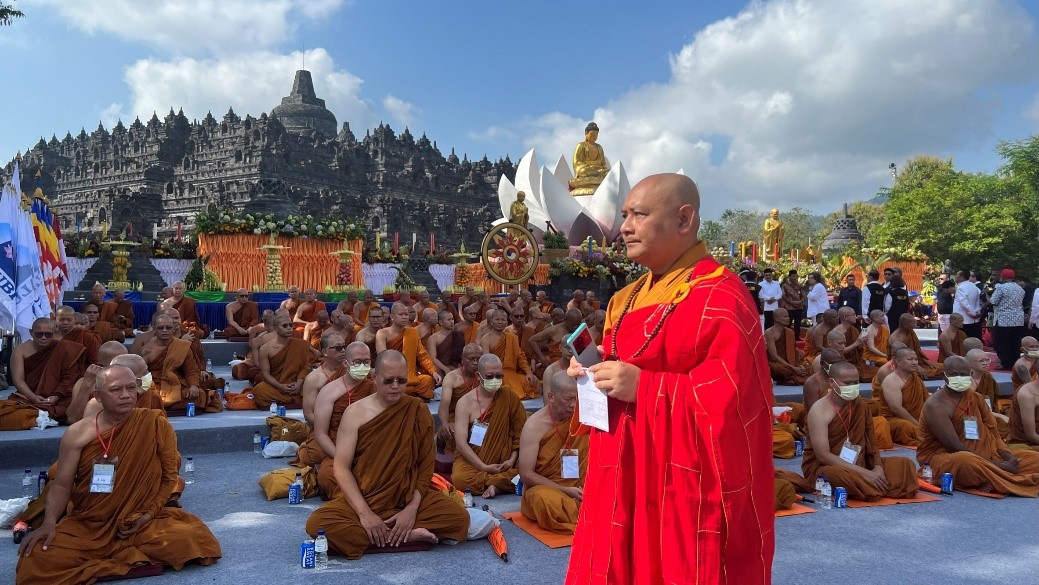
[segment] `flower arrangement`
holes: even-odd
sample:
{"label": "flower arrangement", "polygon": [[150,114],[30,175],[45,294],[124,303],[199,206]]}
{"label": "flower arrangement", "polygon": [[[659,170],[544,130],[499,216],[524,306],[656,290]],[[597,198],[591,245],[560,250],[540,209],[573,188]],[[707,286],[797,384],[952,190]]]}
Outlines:
{"label": "flower arrangement", "polygon": [[365,247],[362,251],[362,262],[370,264],[375,263],[399,263],[405,258],[399,253],[394,253],[388,246],[384,245],[380,249]]}
{"label": "flower arrangement", "polygon": [[569,275],[582,278],[595,278],[601,281],[612,279],[616,285],[632,282],[645,272],[645,268],[631,261],[624,253],[612,248],[603,249],[599,248],[589,253],[586,249],[578,249],[565,258],[553,260],[550,265],[549,273],[552,278],[561,275]]}
{"label": "flower arrangement", "polygon": [[269,234],[293,237],[311,237],[319,239],[328,239],[345,240],[363,238],[366,232],[364,224],[355,220],[324,217],[316,218],[311,215],[290,215],[286,217],[278,217],[271,214],[243,214],[233,209],[218,209],[214,206],[210,206],[196,215],[195,234],[219,235],[230,234]]}
{"label": "flower arrangement", "polygon": [[183,259],[194,259],[197,254],[197,240],[194,238],[179,241],[174,238],[169,238],[165,240],[153,239],[150,247],[144,249],[154,258]]}
{"label": "flower arrangement", "polygon": [[63,239],[65,246],[65,253],[67,257],[90,258],[98,257],[102,249],[102,245],[98,238],[92,236],[76,234],[63,235]]}

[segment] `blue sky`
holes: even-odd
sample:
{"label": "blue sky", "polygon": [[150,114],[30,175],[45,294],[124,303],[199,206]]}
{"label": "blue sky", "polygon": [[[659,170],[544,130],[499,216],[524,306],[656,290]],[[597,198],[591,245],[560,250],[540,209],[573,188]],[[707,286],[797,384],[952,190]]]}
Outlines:
{"label": "blue sky", "polygon": [[5,161],[40,138],[115,123],[183,107],[188,117],[220,116],[232,105],[239,114],[269,111],[291,87],[292,72],[301,65],[304,50],[317,90],[341,123],[348,120],[358,136],[381,120],[435,140],[446,156],[451,147],[472,157],[510,155],[514,161],[534,147],[542,165],[571,154],[587,120],[596,119],[608,158],[622,161],[633,180],[652,173],[683,169],[700,183],[707,218],[729,207],[763,208],[801,206],[828,213],[845,201],[868,199],[889,180],[887,165],[921,153],[953,158],[962,169],[992,172],[1000,163],[992,148],[1000,140],[1026,137],[1039,129],[1039,39],[1036,2],[989,0],[906,1],[900,0],[594,3],[528,1],[523,3],[307,0],[76,0],[17,0],[26,17],[0,30],[0,50],[10,77],[0,128],[0,157]]}

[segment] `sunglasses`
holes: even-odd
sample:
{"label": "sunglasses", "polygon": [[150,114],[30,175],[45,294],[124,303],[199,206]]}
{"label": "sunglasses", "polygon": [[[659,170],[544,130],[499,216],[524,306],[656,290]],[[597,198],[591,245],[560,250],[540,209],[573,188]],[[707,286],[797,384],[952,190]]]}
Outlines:
{"label": "sunglasses", "polygon": [[481,378],[485,380],[496,379],[503,379],[504,375],[501,373],[497,373],[499,374],[494,374],[486,375],[480,374]]}
{"label": "sunglasses", "polygon": [[403,377],[392,377],[390,378],[383,378],[382,381],[383,385],[390,386],[395,385],[406,385],[408,380]]}
{"label": "sunglasses", "polygon": [[331,350],[337,352],[342,352],[346,350],[347,345],[342,345],[330,346],[325,349]]}
{"label": "sunglasses", "polygon": [[32,336],[35,338],[50,338],[54,337],[55,333],[53,332],[32,332]]}

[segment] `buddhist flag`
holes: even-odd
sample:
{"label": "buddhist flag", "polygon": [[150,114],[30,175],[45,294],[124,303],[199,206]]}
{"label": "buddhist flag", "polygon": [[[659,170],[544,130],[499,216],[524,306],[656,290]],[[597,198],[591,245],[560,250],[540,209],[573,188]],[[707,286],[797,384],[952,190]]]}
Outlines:
{"label": "buddhist flag", "polygon": [[46,295],[51,307],[56,307],[60,301],[62,285],[64,280],[64,268],[59,247],[58,237],[54,229],[55,217],[44,200],[38,196],[42,194],[38,188],[31,209],[31,217],[34,235],[38,247]]}
{"label": "buddhist flag", "polygon": [[37,318],[50,316],[50,310],[45,292],[39,252],[29,214],[20,208],[20,186],[19,165],[16,160],[10,185],[5,185],[0,202],[0,224],[10,225],[9,239],[5,248],[2,242],[4,236],[0,236],[0,245],[6,262],[12,262],[14,267],[14,309],[13,314],[14,326],[23,341],[31,338],[30,332],[32,323]]}
{"label": "buddhist flag", "polygon": [[15,253],[17,245],[14,233],[14,220],[21,212],[12,189],[5,185],[0,196],[0,329],[12,332],[15,328],[15,317],[17,313],[17,294]]}
{"label": "buddhist flag", "polygon": [[53,229],[57,239],[58,250],[60,254],[60,263],[62,271],[62,285],[59,291],[59,297],[55,306],[60,306],[63,302],[63,291],[72,289],[78,283],[71,283],[69,279],[69,274],[67,257],[65,251],[65,245],[61,231],[58,217],[55,213],[54,218]]}

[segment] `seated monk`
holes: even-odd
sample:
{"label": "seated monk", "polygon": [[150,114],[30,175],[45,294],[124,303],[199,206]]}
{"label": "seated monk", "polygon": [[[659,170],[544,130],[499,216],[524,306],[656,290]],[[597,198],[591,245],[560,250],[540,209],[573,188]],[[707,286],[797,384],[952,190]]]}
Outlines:
{"label": "seated monk", "polygon": [[317,299],[317,292],[315,288],[311,287],[304,290],[304,299],[293,314],[293,322],[296,330],[297,336],[305,336],[305,332],[308,326],[313,327],[313,323],[317,322],[317,313],[324,311],[326,322],[328,315],[324,302]]}
{"label": "seated monk", "polygon": [[331,329],[332,325],[328,313],[323,310],[316,313],[314,322],[308,322],[304,329],[303,338],[309,342],[312,348],[320,352],[321,337]]}
{"label": "seated monk", "polygon": [[416,307],[420,310],[431,309],[438,313],[440,312],[437,304],[431,301],[429,291],[423,288],[416,293],[417,299]]}
{"label": "seated monk", "polygon": [[434,397],[434,388],[441,383],[442,378],[420,342],[418,331],[413,327],[408,326],[409,315],[407,306],[398,302],[392,306],[390,314],[391,321],[389,326],[379,330],[376,336],[376,355],[388,349],[401,352],[406,357],[408,368],[408,378],[407,393],[428,401]]}
{"label": "seated monk", "polygon": [[574,309],[580,310],[583,316],[588,308],[585,297],[584,291],[577,289],[573,291],[571,300],[569,300],[565,307],[567,311]]}
{"label": "seated monk", "polygon": [[331,332],[324,335],[320,341],[321,354],[319,366],[315,368],[304,378],[300,393],[303,413],[305,421],[310,425],[314,425],[314,410],[317,398],[321,389],[332,382],[346,375],[346,355],[347,345],[341,335]]}
{"label": "seated monk", "polygon": [[320,455],[310,464],[300,456],[302,463],[317,466],[319,490],[323,498],[327,500],[335,497],[341,492],[334,473],[333,459],[335,455],[337,434],[339,430],[344,412],[353,404],[374,393],[375,387],[370,377],[371,357],[368,346],[359,342],[353,342],[342,352],[349,367],[349,374],[338,378],[326,384],[318,394],[315,400],[312,438]]}
{"label": "seated monk", "polygon": [[517,474],[516,467],[520,435],[526,418],[526,413],[517,395],[512,390],[502,387],[503,371],[500,359],[495,354],[484,354],[479,360],[478,369],[482,384],[476,391],[470,392],[460,399],[457,406],[454,431],[456,454],[452,470],[452,481],[458,490],[469,488],[475,493],[482,492],[482,497],[489,498],[515,490],[511,479]]}
{"label": "seated monk", "polygon": [[1022,445],[1035,450],[1039,450],[1039,381],[1031,381],[1015,390],[1011,403],[1008,438],[1009,442]]}
{"label": "seated monk", "polygon": [[156,313],[152,321],[153,337],[141,348],[139,353],[146,361],[155,381],[156,387],[168,414],[186,411],[188,402],[194,403],[197,415],[207,412],[221,412],[223,408],[221,397],[213,390],[204,390],[200,388],[200,369],[197,359],[191,355],[191,342],[175,337],[179,326],[174,319],[165,314]]}
{"label": "seated monk", "polygon": [[801,365],[804,361],[804,356],[797,350],[793,331],[790,327],[790,317],[786,309],[778,308],[773,313],[774,325],[764,332],[769,367],[772,378],[779,385],[803,385],[807,378],[808,370]]}
{"label": "seated monk", "polygon": [[84,347],[82,367],[84,371],[87,366],[98,362],[98,351],[101,342],[97,336],[91,332],[76,326],[76,311],[68,306],[60,306],[55,313],[56,328],[56,338],[79,344]]}
{"label": "seated monk", "polygon": [[358,295],[356,290],[351,290],[346,293],[345,298],[338,303],[336,307],[336,310],[353,318],[353,310],[358,300]]}
{"label": "seated monk", "polygon": [[330,314],[331,327],[328,332],[335,332],[341,336],[347,344],[352,343],[355,339],[357,331],[354,327],[353,317],[348,313],[343,313],[335,310]]}
{"label": "seated monk", "polygon": [[427,407],[420,399],[406,395],[407,363],[403,355],[392,349],[377,356],[375,368],[375,393],[351,404],[342,418],[337,434],[333,470],[341,493],[311,514],[306,523],[306,530],[313,538],[322,528],[326,533],[330,553],[358,560],[370,546],[397,546],[412,542],[462,541],[466,539],[469,525],[469,513],[447,496],[431,487],[434,466],[433,419]]}
{"label": "seated monk", "polygon": [[879,402],[882,391],[882,385],[887,376],[894,372],[895,368],[893,361],[894,354],[900,349],[907,347],[904,343],[898,342],[889,344],[889,354],[888,361],[879,368],[871,384],[871,401],[876,405],[874,409],[875,414],[879,413]]}
{"label": "seated monk", "polygon": [[469,344],[463,347],[461,364],[458,368],[451,371],[444,377],[438,417],[440,423],[437,433],[437,443],[438,453],[445,453],[450,455],[454,453],[454,430],[455,414],[459,400],[473,390],[482,384],[478,369],[478,362],[483,353],[483,349],[477,344]]}
{"label": "seated monk", "polygon": [[411,305],[405,305],[408,309],[408,326],[417,328],[419,324],[418,319],[418,315],[417,310],[413,302]]}
{"label": "seated monk", "polygon": [[[527,311],[527,322],[533,329],[535,335],[539,333],[551,325],[551,316],[547,313],[540,311],[536,305],[532,305]],[[536,361],[532,347],[527,347],[532,353],[528,356],[532,361]]]}
{"label": "seated monk", "polygon": [[11,354],[10,373],[15,392],[6,400],[0,400],[0,430],[23,430],[34,427],[39,410],[45,410],[51,418],[65,424],[74,386],[85,370],[82,357],[84,349],[80,344],[56,338],[56,325],[50,318],[37,318],[30,328],[32,339],[16,346]]}
{"label": "seated monk", "polygon": [[472,343],[478,343],[480,324],[478,319],[479,307],[475,304],[464,307],[461,311],[462,321],[455,325],[455,330],[462,334],[465,344]]}
{"label": "seated monk", "polygon": [[1037,361],[1039,361],[1039,342],[1033,336],[1025,336],[1021,342],[1021,357],[1016,361],[1011,370],[1011,381],[1015,391],[1023,385],[1037,379]]}
{"label": "seated monk", "polygon": [[455,330],[454,325],[455,320],[451,311],[443,310],[438,313],[439,329],[429,337],[425,346],[430,357],[439,372],[445,376],[460,365],[462,360],[462,349],[465,345],[464,337],[462,333]]}
{"label": "seated monk", "polygon": [[482,337],[479,343],[485,353],[491,353],[498,356],[503,365],[503,371],[505,376],[504,385],[514,391],[522,399],[534,398],[540,395],[540,384],[520,346],[519,340],[517,336],[504,330],[508,325],[508,314],[503,310],[498,309],[488,312],[488,320],[491,330]]}
{"label": "seated monk", "polygon": [[572,535],[576,525],[587,469],[588,435],[570,436],[569,424],[577,401],[577,381],[565,372],[556,372],[550,386],[544,390],[545,406],[530,416],[524,425],[521,434],[518,467],[524,486],[521,501],[521,513],[547,531]]}
{"label": "seated monk", "polygon": [[[173,428],[160,411],[135,408],[138,386],[133,372],[128,367],[113,365],[98,373],[95,396],[103,406],[100,412],[71,426],[62,438],[53,486],[48,490],[44,522],[21,542],[16,573],[17,584],[54,583],[93,583],[97,578],[124,576],[138,564],[159,563],[179,570],[190,561],[209,566],[222,556],[219,542],[199,518],[179,508],[164,507],[177,483],[180,458]],[[105,461],[117,462],[114,475]]]}
{"label": "seated monk", "polygon": [[807,330],[805,342],[805,360],[810,363],[818,354],[823,348],[827,347],[826,337],[839,323],[837,312],[831,308],[823,312],[822,320],[817,324]]}
{"label": "seated monk", "polygon": [[259,353],[259,348],[276,337],[276,333],[273,327],[274,311],[268,309],[263,312],[260,324],[249,328],[249,339],[248,343],[249,351],[243,360],[232,367],[232,377],[237,380],[246,380],[253,386],[262,379],[262,373],[257,363],[257,357]]}
{"label": "seated monk", "polygon": [[919,421],[924,403],[928,397],[928,393],[918,373],[918,365],[915,352],[907,347],[896,351],[893,361],[895,362],[894,371],[884,379],[879,399],[880,407],[880,415],[887,419],[890,427],[892,440],[896,443],[908,446],[915,446],[919,444]]}
{"label": "seated monk", "polygon": [[605,310],[600,309],[594,311],[586,318],[586,322],[588,325],[588,329],[596,345],[602,345],[604,337],[605,324],[606,314]]}
{"label": "seated monk", "polygon": [[134,332],[135,316],[133,310],[133,305],[131,301],[125,299],[125,294],[123,290],[117,289],[113,291],[113,298],[103,303],[100,309],[100,320],[110,323],[112,327],[123,331],[125,337],[134,337]]}
{"label": "seated monk", "polygon": [[561,371],[567,371],[572,353],[569,346],[562,345],[559,359],[546,366],[542,379],[543,392],[550,384],[555,373]]}
{"label": "seated monk", "polygon": [[998,431],[1001,437],[1006,439],[1009,433],[1009,429],[1011,401],[999,397],[999,387],[990,371],[991,358],[988,353],[979,348],[968,350],[965,358],[970,366],[974,391],[980,395],[996,421]]}
{"label": "seated monk", "polygon": [[938,339],[938,349],[939,351],[937,361],[943,364],[946,358],[955,355],[963,357],[967,354],[962,345],[967,336],[963,329],[964,317],[957,313],[951,313],[949,320],[949,327],[942,331]]}
{"label": "seated monk", "polygon": [[[828,394],[830,385],[829,367],[833,364],[843,360],[841,354],[837,351],[826,347],[816,358],[816,366],[812,375],[808,377],[803,386],[803,395],[802,402],[805,415],[809,412],[815,403]],[[804,429],[807,421],[803,419],[797,423]]]}
{"label": "seated monk", "polygon": [[873,419],[868,404],[859,395],[859,374],[857,368],[847,362],[836,362],[829,367],[830,384],[829,393],[814,405],[808,415],[808,440],[804,450],[802,469],[805,478],[811,485],[820,474],[825,476],[833,486],[846,487],[848,498],[873,502],[883,497],[894,498],[914,498],[918,488],[915,464],[906,457],[881,457],[874,440]]}
{"label": "seated monk", "polygon": [[217,332],[216,336],[228,339],[248,337],[250,328],[260,323],[260,313],[257,303],[249,299],[248,289],[242,288],[237,291],[235,300],[227,305],[225,309],[225,315],[227,326],[224,330]]}
{"label": "seated monk", "polygon": [[905,313],[899,319],[898,328],[891,333],[890,342],[902,342],[916,353],[918,364],[918,371],[921,377],[928,380],[941,378],[943,376],[942,369],[942,365],[933,363],[923,354],[919,339],[914,330],[915,322],[915,318],[909,313]]}
{"label": "seated monk", "polygon": [[856,366],[860,373],[860,382],[870,382],[876,374],[876,367],[865,362],[864,355],[865,333],[860,330],[857,323],[858,317],[852,307],[846,305],[838,310],[839,325],[833,329],[845,335],[845,348],[843,352],[844,360]]}
{"label": "seated monk", "polygon": [[87,306],[92,305],[98,309],[99,315],[105,303],[104,297],[106,296],[107,290],[105,286],[99,282],[95,281],[94,285],[91,288],[91,296],[80,307],[81,313]]}
{"label": "seated monk", "polygon": [[884,313],[880,310],[875,310],[870,313],[870,324],[866,331],[867,331],[863,349],[863,358],[868,365],[881,366],[888,362],[888,355],[889,351],[888,344],[890,335],[890,331],[884,321]]}
{"label": "seated monk", "polygon": [[273,319],[277,337],[261,347],[258,354],[258,361],[262,374],[262,380],[253,386],[252,392],[258,409],[267,410],[273,402],[283,405],[299,403],[302,382],[309,373],[312,356],[309,342],[295,337],[292,319],[288,315],[280,314]]}
{"label": "seated monk", "polygon": [[181,328],[188,330],[197,330],[199,333],[198,338],[207,338],[210,331],[209,326],[201,321],[197,308],[196,302],[192,299],[185,296],[186,286],[183,282],[174,282],[172,289],[173,294],[171,307],[177,310],[181,318]]}
{"label": "seated monk", "polygon": [[87,330],[95,334],[102,344],[111,341],[115,341],[121,343],[125,340],[125,335],[122,329],[113,327],[110,323],[99,319],[100,312],[95,304],[84,303],[82,307],[83,313],[88,320]]}
{"label": "seated monk", "polygon": [[[420,318],[421,320],[417,326],[420,339],[420,344],[425,348],[430,337],[439,329],[437,312],[432,309],[423,309]],[[410,310],[418,305],[416,305],[408,309]]]}
{"label": "seated monk", "polygon": [[965,359],[953,355],[945,361],[945,372],[948,377],[946,384],[927,400],[923,410],[917,459],[921,465],[930,464],[934,477],[939,478],[944,473],[953,473],[956,487],[980,489],[984,491],[1033,498],[1039,495],[1039,452],[1028,450],[1011,452],[998,434],[995,421],[979,395],[971,389],[970,368]]}
{"label": "seated monk", "polygon": [[559,359],[560,346],[564,345],[564,340],[579,327],[583,319],[583,315],[576,308],[564,313],[560,309],[554,309],[553,316],[557,310],[562,318],[562,322],[556,323],[530,338],[530,347],[534,352],[539,362],[549,364]]}
{"label": "seated monk", "polygon": [[299,296],[300,292],[298,287],[294,285],[291,285],[286,288],[287,298],[282,301],[279,305],[279,310],[285,310],[290,317],[294,317],[298,308],[302,302]]}
{"label": "seated monk", "polygon": [[555,325],[563,323],[566,319],[566,313],[564,309],[560,307],[556,307],[549,312],[549,316],[551,320],[551,324]]}
{"label": "seated monk", "polygon": [[590,290],[586,292],[586,304],[590,312],[601,310],[602,304],[597,298],[596,293]]}
{"label": "seated monk", "polygon": [[548,299],[546,291],[542,290],[538,290],[535,295],[535,304],[542,313],[546,314],[550,314],[555,307],[555,303]]}
{"label": "seated monk", "polygon": [[122,342],[110,341],[102,344],[99,349],[99,363],[88,366],[83,375],[73,386],[72,397],[66,415],[68,424],[72,424],[84,418],[84,411],[95,390],[97,373],[104,367],[110,366],[114,358],[128,353],[126,346]]}
{"label": "seated monk", "polygon": [[388,317],[385,310],[380,306],[369,309],[367,320],[363,328],[357,331],[355,338],[356,341],[361,341],[369,346],[372,355],[377,355],[376,342],[376,334],[388,323]]}
{"label": "seated monk", "polygon": [[367,323],[369,318],[369,310],[376,308],[381,308],[381,305],[375,301],[374,293],[370,290],[366,289],[363,293],[362,300],[354,305],[353,311],[353,318],[355,323],[355,327],[360,328],[364,327]]}

